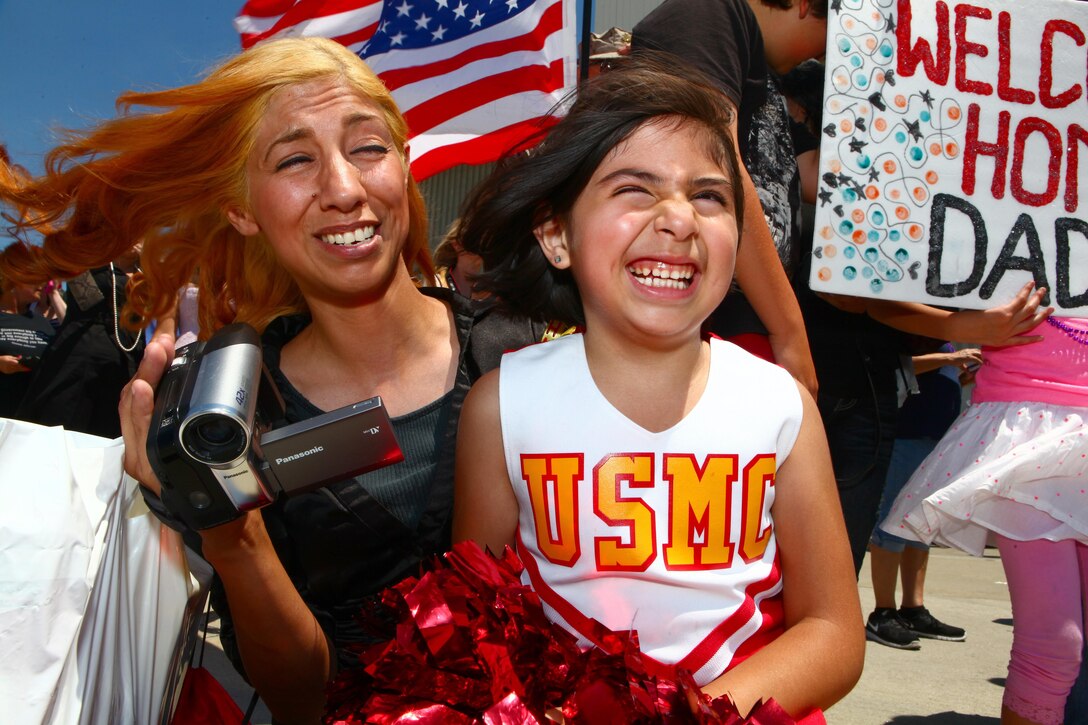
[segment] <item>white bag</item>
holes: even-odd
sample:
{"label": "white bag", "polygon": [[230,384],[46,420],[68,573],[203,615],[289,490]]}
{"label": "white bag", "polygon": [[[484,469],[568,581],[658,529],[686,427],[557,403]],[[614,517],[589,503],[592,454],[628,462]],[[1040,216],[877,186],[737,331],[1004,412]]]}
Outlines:
{"label": "white bag", "polygon": [[5,723],[168,723],[178,695],[207,588],[190,574],[180,535],[163,525],[147,510],[135,481],[122,472],[123,442],[0,418],[0,700]]}

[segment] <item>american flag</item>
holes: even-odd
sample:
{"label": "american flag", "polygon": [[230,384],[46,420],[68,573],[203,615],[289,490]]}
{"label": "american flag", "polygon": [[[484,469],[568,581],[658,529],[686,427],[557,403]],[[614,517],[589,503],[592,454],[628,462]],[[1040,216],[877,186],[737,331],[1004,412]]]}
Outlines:
{"label": "american flag", "polygon": [[418,181],[460,164],[479,164],[494,160],[540,128],[541,119],[577,82],[576,0],[249,0],[234,21],[244,48],[272,36],[321,36],[333,38],[359,54],[384,81],[407,119],[411,133],[411,168]]}

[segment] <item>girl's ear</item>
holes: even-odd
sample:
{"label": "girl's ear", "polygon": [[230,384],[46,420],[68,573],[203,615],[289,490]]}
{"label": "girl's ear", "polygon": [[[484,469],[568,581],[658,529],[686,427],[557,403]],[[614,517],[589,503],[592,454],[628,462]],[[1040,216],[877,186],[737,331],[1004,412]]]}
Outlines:
{"label": "girl's ear", "polygon": [[557,269],[566,269],[570,267],[570,258],[569,247],[566,230],[557,217],[551,217],[534,229],[534,234],[548,262]]}
{"label": "girl's ear", "polygon": [[237,206],[232,206],[223,209],[224,212],[231,224],[240,234],[246,237],[253,236],[260,232],[260,228],[252,214],[247,210]]}

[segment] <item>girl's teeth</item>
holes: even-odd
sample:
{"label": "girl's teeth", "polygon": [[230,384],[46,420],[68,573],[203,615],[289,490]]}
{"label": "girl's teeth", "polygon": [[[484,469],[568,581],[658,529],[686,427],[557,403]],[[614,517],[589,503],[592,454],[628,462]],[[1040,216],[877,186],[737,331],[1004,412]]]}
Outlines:
{"label": "girl's teeth", "polygon": [[691,267],[669,268],[664,265],[653,266],[653,267],[640,265],[627,268],[643,286],[685,289],[690,285],[693,274]]}
{"label": "girl's teeth", "polygon": [[635,279],[641,284],[645,286],[659,288],[686,289],[690,284],[689,280],[671,279],[667,279],[659,277],[643,276],[636,276]]}

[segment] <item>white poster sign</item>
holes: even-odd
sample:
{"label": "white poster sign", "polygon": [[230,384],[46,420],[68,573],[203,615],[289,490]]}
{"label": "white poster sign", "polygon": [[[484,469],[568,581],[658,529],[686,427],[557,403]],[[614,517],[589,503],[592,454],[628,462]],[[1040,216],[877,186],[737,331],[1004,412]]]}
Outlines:
{"label": "white poster sign", "polygon": [[1048,302],[1065,315],[1088,315],[1088,4],[1071,0],[978,0],[972,3],[937,0],[831,0],[829,12],[823,128],[811,288],[821,291],[967,308],[986,308],[1010,299],[1028,280],[1049,290]]}

